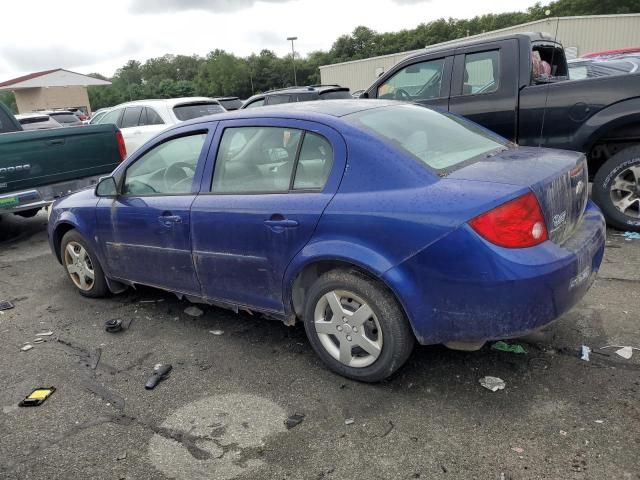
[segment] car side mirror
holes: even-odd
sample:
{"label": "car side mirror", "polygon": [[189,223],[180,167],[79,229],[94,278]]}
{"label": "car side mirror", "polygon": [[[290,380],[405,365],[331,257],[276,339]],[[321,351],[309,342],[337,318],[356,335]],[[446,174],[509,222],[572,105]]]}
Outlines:
{"label": "car side mirror", "polygon": [[98,197],[114,197],[118,195],[116,182],[113,177],[109,176],[101,179],[98,183],[95,190],[95,195]]}

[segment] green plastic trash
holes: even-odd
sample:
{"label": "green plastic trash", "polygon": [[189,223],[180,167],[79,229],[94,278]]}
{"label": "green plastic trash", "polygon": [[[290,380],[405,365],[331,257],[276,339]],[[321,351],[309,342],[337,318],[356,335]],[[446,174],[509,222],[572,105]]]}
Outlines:
{"label": "green plastic trash", "polygon": [[527,354],[526,350],[520,345],[516,344],[509,344],[503,341],[499,341],[493,344],[492,344],[491,348],[494,350],[511,353],[518,354]]}

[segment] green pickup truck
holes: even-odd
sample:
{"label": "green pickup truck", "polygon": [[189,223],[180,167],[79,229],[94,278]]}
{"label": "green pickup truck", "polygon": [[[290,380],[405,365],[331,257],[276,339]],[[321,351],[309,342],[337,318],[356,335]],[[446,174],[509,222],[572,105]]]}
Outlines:
{"label": "green pickup truck", "polygon": [[35,216],[38,211],[60,197],[95,184],[100,177],[109,174],[127,154],[122,136],[116,126],[108,124],[44,130],[24,131],[14,115],[0,102],[0,214],[12,213],[25,217]]}

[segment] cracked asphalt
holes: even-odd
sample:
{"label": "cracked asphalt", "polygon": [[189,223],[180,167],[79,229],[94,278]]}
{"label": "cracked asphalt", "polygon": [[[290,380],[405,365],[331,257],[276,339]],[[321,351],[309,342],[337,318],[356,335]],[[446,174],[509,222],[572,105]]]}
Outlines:
{"label": "cracked asphalt", "polygon": [[[640,241],[629,241],[610,230],[604,265],[593,288],[577,307],[540,334],[517,340],[527,351],[526,356],[499,352],[486,347],[478,353],[453,352],[439,346],[418,347],[399,375],[382,384],[368,385],[349,381],[326,370],[313,353],[301,326],[291,328],[275,322],[204,306],[204,316],[193,318],[183,312],[190,304],[161,291],[144,288],[102,300],[88,300],[77,294],[47,247],[44,217],[29,219],[7,216],[0,218],[0,300],[12,300],[16,307],[0,315],[0,479],[202,479],[640,479],[640,350],[628,361],[601,347],[611,345],[640,347]],[[19,408],[16,404],[36,387],[56,386],[57,390],[41,407]],[[171,376],[149,392],[143,387],[157,362],[173,364]],[[506,389],[492,394],[478,383],[486,374],[504,379]],[[104,332],[104,321],[119,318],[129,327],[116,335]],[[19,348],[46,330],[54,333],[25,353]],[[284,421],[296,412],[305,415],[301,424],[287,430]],[[583,343],[593,350],[590,363],[581,360],[578,353]]]}

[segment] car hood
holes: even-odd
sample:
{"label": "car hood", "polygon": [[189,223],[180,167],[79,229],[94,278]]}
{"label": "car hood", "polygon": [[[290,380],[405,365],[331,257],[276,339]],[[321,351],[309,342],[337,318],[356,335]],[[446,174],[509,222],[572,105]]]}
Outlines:
{"label": "car hood", "polygon": [[98,199],[95,195],[95,186],[91,186],[61,198],[60,198],[54,203],[53,208],[59,208],[66,209],[84,206],[96,206]]}

